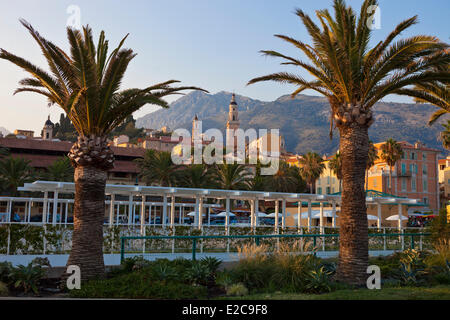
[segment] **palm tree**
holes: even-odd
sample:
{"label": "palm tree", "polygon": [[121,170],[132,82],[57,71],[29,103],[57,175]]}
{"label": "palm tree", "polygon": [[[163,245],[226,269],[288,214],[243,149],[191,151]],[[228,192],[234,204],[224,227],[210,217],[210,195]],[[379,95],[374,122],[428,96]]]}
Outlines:
{"label": "palm tree", "polygon": [[366,185],[365,189],[367,190],[368,188],[368,173],[370,169],[375,163],[375,161],[379,158],[377,149],[373,143],[373,142],[369,140],[368,161],[367,159],[366,170]]}
{"label": "palm tree", "polygon": [[336,176],[339,182],[339,192],[341,191],[342,171],[342,162],[341,157],[339,153],[339,151],[337,151],[333,157],[329,160],[329,167],[330,169]]}
{"label": "palm tree", "polygon": [[142,159],[135,159],[140,169],[139,177],[148,185],[155,184],[159,186],[175,186],[179,173],[177,173],[180,167],[174,164],[171,157],[171,153],[164,151],[148,150]]}
{"label": "palm tree", "polygon": [[[429,125],[433,124],[444,115],[450,113],[450,97],[449,84],[450,80],[448,78],[442,81],[437,80],[433,81],[424,81],[418,82],[415,86],[413,91],[407,88],[397,90],[397,93],[401,95],[413,96],[416,103],[429,103],[439,108],[440,109],[433,113],[429,120]],[[450,71],[450,66],[447,62],[446,64],[431,67],[430,70],[435,72]],[[445,55],[447,52],[438,52],[433,55]]]}
{"label": "palm tree", "polygon": [[381,147],[381,153],[380,157],[390,167],[389,176],[389,180],[390,192],[393,193],[392,174],[393,168],[397,162],[401,159],[403,155],[403,151],[401,146],[398,142],[391,138],[390,137]]}
{"label": "palm tree", "polygon": [[128,116],[148,103],[167,108],[168,104],[163,97],[188,89],[199,89],[194,87],[172,87],[179,81],[172,80],[148,86],[143,89],[133,88],[120,91],[120,86],[129,63],[137,55],[130,49],[122,48],[126,37],[122,39],[119,45],[109,54],[109,42],[105,38],[105,32],[101,32],[96,46],[89,25],[79,30],[67,27],[67,35],[70,46],[70,52],[66,53],[59,47],[44,38],[25,20],[20,21],[38,44],[47,62],[50,73],[26,60],[0,48],[0,58],[10,61],[29,73],[31,77],[20,80],[21,87],[14,92],[32,92],[45,96],[51,104],[55,104],[62,108],[69,118],[78,134],[78,138],[68,155],[75,169],[74,178],[75,183],[74,228],[71,252],[67,264],[80,266],[82,280],[97,277],[103,277],[105,272],[102,248],[103,244],[103,223],[105,211],[105,188],[107,172],[114,164],[114,156],[107,140],[108,134],[124,121]]}
{"label": "palm tree", "polygon": [[440,137],[443,143],[444,148],[448,149],[446,150],[450,149],[450,120],[448,120],[447,123],[442,125],[443,126],[445,130],[441,132],[441,133]]}
{"label": "palm tree", "polygon": [[235,163],[228,164],[224,163],[222,164],[216,164],[214,167],[214,180],[218,188],[226,190],[245,190],[248,188],[248,184],[251,180],[252,176],[245,166],[246,165]]}
{"label": "palm tree", "polygon": [[185,167],[185,168],[179,171],[179,175],[177,185],[181,187],[196,188],[210,188],[212,184],[212,174],[210,170],[207,165],[201,164],[194,164]]}
{"label": "palm tree", "polygon": [[313,189],[315,181],[318,179],[325,169],[325,165],[322,158],[319,154],[311,152],[306,153],[308,154],[303,155],[299,162],[300,164],[300,173],[303,178],[309,184],[310,188],[310,194],[314,193]]}
{"label": "palm tree", "polygon": [[279,161],[279,167],[277,171],[274,175],[267,176],[266,188],[265,189],[269,191],[280,192],[297,192],[299,180],[295,174],[295,171],[298,171],[298,168],[291,168],[285,161]]}
{"label": "palm tree", "polygon": [[51,166],[47,167],[47,171],[43,174],[43,178],[50,181],[73,182],[74,173],[74,169],[71,164],[71,160],[66,156],[62,158],[55,161]]}
{"label": "palm tree", "polygon": [[417,17],[413,17],[402,22],[383,40],[371,48],[369,42],[372,31],[366,24],[371,20],[369,7],[377,5],[377,0],[365,0],[361,7],[359,18],[351,7],[347,7],[344,0],[334,0],[334,18],[327,9],[315,11],[320,24],[316,23],[300,9],[296,11],[312,39],[311,45],[284,35],[276,35],[302,51],[310,63],[273,51],[263,51],[263,54],[283,59],[283,64],[291,65],[307,71],[314,77],[309,81],[299,75],[287,72],[280,72],[252,79],[249,84],[264,81],[273,81],[290,84],[298,88],[292,93],[293,97],[307,89],[313,90],[328,98],[331,111],[330,136],[334,127],[338,128],[340,135],[340,154],[342,158],[342,172],[343,180],[342,205],[340,219],[340,251],[338,272],[337,276],[340,281],[361,285],[365,283],[368,260],[368,228],[364,189],[365,171],[368,154],[368,130],[374,120],[371,108],[384,97],[399,90],[422,82],[448,79],[450,73],[430,71],[430,66],[439,65],[449,61],[448,53],[444,52],[439,55],[431,55],[448,46],[435,37],[423,35],[409,38],[394,42],[398,35],[417,22]]}
{"label": "palm tree", "polygon": [[33,169],[30,165],[30,161],[20,158],[7,157],[0,161],[0,185],[3,190],[7,192],[12,196],[16,196],[18,192],[17,188],[24,185],[24,184],[32,181],[34,177],[34,173]]}
{"label": "palm tree", "polygon": [[0,159],[9,155],[9,149],[7,148],[0,147]]}

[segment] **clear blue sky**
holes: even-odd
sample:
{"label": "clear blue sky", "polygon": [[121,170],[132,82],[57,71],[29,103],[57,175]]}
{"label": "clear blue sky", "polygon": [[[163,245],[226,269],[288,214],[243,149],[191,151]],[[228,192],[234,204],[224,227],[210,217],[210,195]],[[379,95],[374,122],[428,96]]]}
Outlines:
{"label": "clear blue sky", "polygon": [[[309,38],[298,17],[293,14],[295,8],[301,8],[312,16],[316,9],[331,8],[332,0],[264,0],[177,0],[139,1],[73,0],[67,1],[47,0],[31,1],[0,1],[0,47],[26,58],[40,65],[45,64],[40,51],[18,19],[25,18],[46,38],[67,49],[65,28],[69,15],[66,9],[71,5],[77,5],[81,11],[81,24],[91,24],[97,36],[100,30],[105,30],[112,47],[127,33],[131,33],[125,44],[139,54],[131,64],[123,83],[124,87],[143,87],[149,84],[170,79],[177,79],[188,85],[200,86],[213,93],[224,90],[263,100],[272,100],[292,91],[292,87],[269,83],[246,86],[246,82],[251,78],[273,72],[291,69],[279,65],[278,60],[262,57],[258,51],[264,49],[275,49],[290,55],[298,55],[297,51],[272,35],[279,33],[289,35],[308,42]],[[397,23],[418,13],[420,22],[403,35],[432,34],[445,41],[449,40],[449,24],[450,0],[380,0],[381,29],[375,30],[372,43],[385,37]],[[34,130],[39,133],[48,114],[45,99],[32,94],[25,93],[11,96],[18,82],[26,74],[3,59],[0,63],[0,125],[11,131],[17,128]],[[51,107],[52,121],[58,121],[60,111],[57,107]],[[346,0],[358,11],[362,0]],[[140,116],[152,110],[152,106],[146,106],[134,116]],[[394,101],[409,101],[393,97],[386,100]]]}

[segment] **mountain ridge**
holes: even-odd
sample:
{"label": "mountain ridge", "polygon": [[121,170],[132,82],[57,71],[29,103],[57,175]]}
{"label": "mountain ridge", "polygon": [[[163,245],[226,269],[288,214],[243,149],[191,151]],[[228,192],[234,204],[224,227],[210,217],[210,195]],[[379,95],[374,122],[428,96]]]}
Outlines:
{"label": "mountain ridge", "polygon": [[[285,139],[287,150],[296,153],[305,153],[309,151],[314,151],[323,154],[331,155],[338,149],[339,133],[337,129],[333,129],[333,139],[329,139],[329,126],[330,110],[326,98],[317,96],[299,95],[293,99],[288,95],[283,95],[273,101],[263,101],[236,94],[236,101],[238,105],[240,127],[244,129],[280,129],[280,133]],[[369,136],[372,141],[377,142],[384,141],[389,138],[412,143],[419,141],[446,154],[438,135],[443,128],[439,123],[428,127],[428,119],[436,107],[430,105],[389,102],[378,102],[374,107],[375,122],[369,130]],[[232,93],[223,91],[213,94],[209,94],[199,91],[194,91],[171,103],[170,108],[157,110],[137,119],[136,126],[157,129],[167,125],[170,129],[183,128],[191,130],[192,120],[196,114],[202,122],[203,132],[210,128],[217,128],[224,132]]]}

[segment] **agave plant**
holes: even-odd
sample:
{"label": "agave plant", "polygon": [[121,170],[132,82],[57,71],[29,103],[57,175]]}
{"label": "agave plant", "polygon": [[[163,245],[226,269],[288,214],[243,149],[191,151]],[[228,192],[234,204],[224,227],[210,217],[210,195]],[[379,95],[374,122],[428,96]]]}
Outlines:
{"label": "agave plant", "polygon": [[102,30],[96,45],[90,27],[86,26],[79,30],[67,27],[67,35],[71,51],[67,53],[50,41],[41,36],[27,21],[20,21],[29,32],[40,48],[47,62],[50,73],[26,60],[3,49],[0,49],[0,58],[11,62],[29,73],[31,77],[20,80],[21,87],[14,92],[32,92],[46,97],[50,103],[58,106],[64,110],[78,134],[78,139],[74,144],[68,155],[75,169],[74,179],[75,183],[74,228],[71,253],[67,264],[80,266],[82,280],[105,275],[102,247],[103,243],[103,224],[105,208],[105,187],[108,170],[114,167],[114,156],[106,137],[129,116],[147,103],[167,108],[168,104],[163,98],[168,95],[177,94],[186,89],[202,90],[196,87],[172,87],[179,81],[171,80],[147,86],[142,89],[136,88],[120,90],[122,81],[129,64],[136,55],[132,49],[122,48],[127,36],[122,39],[117,47],[109,54],[109,43]]}

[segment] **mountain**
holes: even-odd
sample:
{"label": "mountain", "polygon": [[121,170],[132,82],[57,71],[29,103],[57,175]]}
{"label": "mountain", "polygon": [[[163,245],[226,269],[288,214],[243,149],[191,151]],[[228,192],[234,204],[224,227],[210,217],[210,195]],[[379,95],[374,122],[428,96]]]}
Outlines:
{"label": "mountain", "polygon": [[[338,149],[339,137],[338,130],[334,130],[332,141],[329,137],[329,122],[330,114],[328,102],[325,98],[305,95],[299,95],[293,99],[288,95],[282,96],[274,101],[269,102],[252,99],[244,96],[236,95],[236,101],[238,105],[241,129],[279,129],[285,140],[287,150],[296,153],[304,153],[311,151],[331,155]],[[374,142],[381,142],[389,138],[412,143],[419,141],[423,142],[426,146],[444,151],[439,136],[442,127],[439,123],[432,126],[427,125],[429,117],[436,108],[429,105],[386,102],[380,102],[374,106],[375,121],[369,131],[370,139]],[[223,91],[215,94],[208,94],[199,91],[195,91],[178,99],[171,104],[169,109],[160,109],[136,120],[136,126],[157,129],[168,125],[171,129],[185,128],[190,131],[192,127],[192,120],[196,114],[202,122],[203,132],[210,128],[216,128],[225,131],[229,103],[231,99],[231,93]]]}

